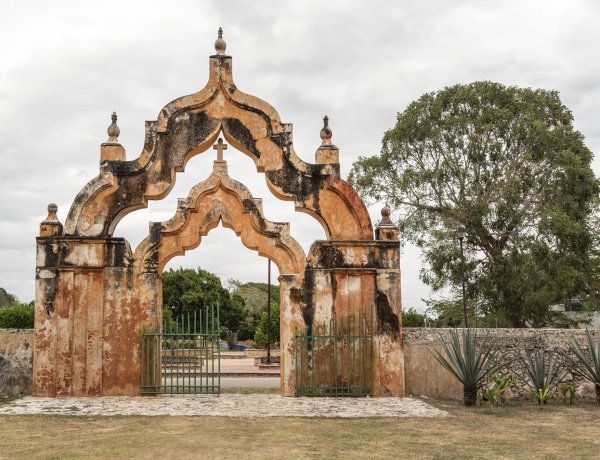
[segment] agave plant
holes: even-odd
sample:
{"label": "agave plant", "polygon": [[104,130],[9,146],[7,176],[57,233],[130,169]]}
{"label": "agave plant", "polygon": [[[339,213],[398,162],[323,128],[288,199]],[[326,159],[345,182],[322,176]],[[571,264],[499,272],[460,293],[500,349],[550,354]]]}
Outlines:
{"label": "agave plant", "polygon": [[501,347],[497,340],[491,340],[487,334],[478,346],[477,341],[477,332],[474,328],[462,329],[462,341],[457,330],[452,330],[450,343],[446,343],[441,336],[437,337],[443,351],[443,355],[439,350],[431,352],[432,356],[454,377],[463,385],[463,398],[465,406],[473,406],[476,402],[478,388],[486,377],[497,370],[501,361]]}
{"label": "agave plant", "polygon": [[549,394],[564,378],[567,372],[560,367],[555,355],[548,353],[549,358],[546,361],[546,352],[542,349],[526,350],[525,357],[517,361],[518,370],[513,370],[518,379],[531,388],[531,394],[537,399],[540,406],[546,403]]}
{"label": "agave plant", "polygon": [[586,328],[586,336],[589,352],[589,356],[585,353],[573,338],[570,339],[570,347],[575,356],[563,353],[563,356],[573,365],[574,369],[579,373],[587,380],[595,384],[596,399],[596,403],[600,405],[600,336],[595,345],[589,328]]}

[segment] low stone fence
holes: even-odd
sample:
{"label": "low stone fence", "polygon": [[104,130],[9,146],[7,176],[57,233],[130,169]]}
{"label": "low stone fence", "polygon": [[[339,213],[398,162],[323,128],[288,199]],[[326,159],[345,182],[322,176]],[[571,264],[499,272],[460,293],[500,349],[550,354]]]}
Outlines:
{"label": "low stone fence", "polygon": [[[244,350],[244,353],[247,358],[253,358],[267,356],[267,350],[265,349],[258,349],[248,348]],[[270,356],[275,356],[279,357],[280,355],[280,350],[278,349],[271,349],[270,354],[272,355]]]}
{"label": "low stone fence", "polygon": [[[413,328],[403,328],[403,337],[405,368],[405,386],[407,395],[426,395],[432,397],[445,397],[462,399],[462,387],[432,356],[430,352],[439,348],[438,335],[446,341],[450,339],[450,329]],[[33,342],[33,330],[0,329],[0,395],[31,394],[32,388]],[[487,333],[504,341],[505,355],[508,359],[522,354],[525,349],[542,348],[548,351],[569,350],[569,337],[573,338],[586,350],[585,330],[577,329],[482,329],[478,331],[480,337]],[[595,394],[593,384],[583,381],[578,375],[568,375],[566,379],[573,379],[578,395],[593,398]],[[248,357],[266,356],[266,350],[245,350]],[[279,356],[279,350],[272,350],[272,356]],[[597,337],[596,329],[593,336]]]}
{"label": "low stone fence", "polygon": [[[403,328],[404,357],[405,361],[405,386],[407,395],[426,395],[432,397],[446,397],[459,399],[463,397],[462,385],[453,378],[432,356],[431,352],[437,349],[441,349],[437,337],[441,336],[445,342],[449,342],[451,329],[411,328]],[[508,359],[514,359],[524,353],[526,349],[542,348],[546,351],[570,350],[569,338],[574,338],[583,349],[587,349],[586,335],[584,329],[479,329],[477,338],[484,337],[487,332],[491,338],[499,338],[504,343],[504,356]],[[593,385],[576,375],[569,374],[565,379],[573,381],[578,396],[595,398],[595,390]],[[597,330],[593,330],[594,337],[597,337]],[[511,371],[506,368],[503,372]],[[510,391],[506,396],[511,397]]]}
{"label": "low stone fence", "polygon": [[33,329],[0,329],[0,395],[7,395],[32,394],[33,356],[33,347],[34,333]]}

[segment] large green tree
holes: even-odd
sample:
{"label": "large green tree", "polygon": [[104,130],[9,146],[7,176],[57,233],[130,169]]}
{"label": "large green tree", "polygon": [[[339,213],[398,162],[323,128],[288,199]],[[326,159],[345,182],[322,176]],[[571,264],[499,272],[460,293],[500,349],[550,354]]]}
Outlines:
{"label": "large green tree", "polygon": [[215,275],[200,268],[196,270],[180,268],[176,270],[170,269],[163,273],[163,307],[171,311],[175,319],[187,314],[200,313],[205,306],[209,307],[219,305],[221,325],[227,335],[237,332],[248,313],[244,306],[243,299],[236,297],[232,298],[228,290],[222,286],[220,278]]}
{"label": "large green tree", "polygon": [[449,87],[437,92],[425,94],[398,114],[395,127],[385,133],[380,155],[360,158],[353,166],[349,180],[363,195],[387,204],[396,212],[403,237],[421,248],[425,264],[420,278],[434,290],[442,293],[452,286],[455,299],[460,297],[461,261],[455,230],[462,225],[466,230],[464,244],[467,293],[471,308],[477,306],[480,313],[501,312],[514,328],[530,323],[540,327],[550,319],[549,306],[589,289],[596,283],[597,261],[590,251],[597,242],[590,224],[599,190],[598,181],[590,166],[593,155],[584,143],[582,134],[574,129],[572,113],[562,103],[557,92],[505,86],[490,82],[477,82]]}
{"label": "large green tree", "polygon": [[[260,316],[261,312],[266,310],[267,306],[268,288],[268,283],[252,282],[242,283],[240,280],[230,279],[228,281],[229,288],[231,293],[241,296],[245,302],[245,307],[254,314]],[[272,284],[270,289],[271,293],[271,303],[276,303],[278,306],[280,302],[279,295],[279,285]]]}

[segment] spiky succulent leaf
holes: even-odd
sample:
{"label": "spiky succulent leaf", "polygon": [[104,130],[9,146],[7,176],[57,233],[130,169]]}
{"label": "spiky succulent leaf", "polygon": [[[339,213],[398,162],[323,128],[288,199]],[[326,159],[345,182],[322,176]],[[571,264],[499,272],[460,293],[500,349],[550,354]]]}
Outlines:
{"label": "spiky succulent leaf", "polygon": [[546,390],[550,391],[558,385],[565,377],[567,371],[561,368],[555,356],[551,353],[548,354],[549,358],[546,361],[546,354],[543,349],[526,350],[525,357],[517,362],[517,369],[514,370],[515,375],[526,385],[528,385],[533,391]]}
{"label": "spiky succulent leaf", "polygon": [[479,345],[477,345],[477,331],[470,328],[462,329],[462,341],[457,330],[451,330],[451,339],[448,344],[442,337],[438,336],[438,341],[443,351],[435,350],[432,355],[444,368],[466,388],[475,389],[486,376],[495,370],[500,361],[500,346],[496,340],[491,340],[487,334]]}
{"label": "spiky succulent leaf", "polygon": [[599,386],[600,386],[600,338],[597,340],[595,346],[591,331],[586,327],[586,340],[588,345],[589,355],[585,353],[576,341],[572,338],[570,338],[570,347],[575,357],[574,357],[564,352],[563,355],[585,379]]}

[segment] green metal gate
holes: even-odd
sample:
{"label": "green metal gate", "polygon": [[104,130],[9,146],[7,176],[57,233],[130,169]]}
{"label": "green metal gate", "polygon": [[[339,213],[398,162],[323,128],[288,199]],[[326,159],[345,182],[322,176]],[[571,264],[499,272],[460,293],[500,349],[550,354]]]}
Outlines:
{"label": "green metal gate", "polygon": [[355,397],[373,395],[374,382],[372,318],[362,311],[355,314],[340,318],[334,318],[329,323],[315,324],[302,331],[296,330],[295,337],[296,396],[344,396]]}
{"label": "green metal gate", "polygon": [[219,311],[218,306],[206,308],[203,314],[188,315],[163,328],[146,329],[142,326],[141,395],[172,394],[218,394],[220,390],[220,362]]}

